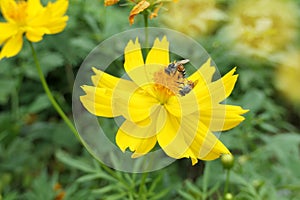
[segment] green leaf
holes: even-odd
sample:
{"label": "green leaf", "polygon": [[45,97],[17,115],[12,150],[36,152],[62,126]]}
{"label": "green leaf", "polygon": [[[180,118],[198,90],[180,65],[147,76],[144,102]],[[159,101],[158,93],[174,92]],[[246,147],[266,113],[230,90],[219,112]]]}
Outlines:
{"label": "green leaf", "polygon": [[28,108],[28,112],[33,113],[37,113],[49,107],[51,107],[51,104],[46,94],[40,94],[42,95],[38,95],[36,99],[32,102]]}
{"label": "green leaf", "polygon": [[7,104],[9,97],[15,89],[17,83],[16,82],[16,81],[7,77],[1,77],[0,80],[0,104]]}
{"label": "green leaf", "polygon": [[95,169],[93,168],[85,162],[83,161],[77,160],[72,158],[67,154],[62,151],[58,150],[55,154],[56,158],[65,164],[69,165],[70,166],[80,170],[86,172],[90,173],[95,172]]}

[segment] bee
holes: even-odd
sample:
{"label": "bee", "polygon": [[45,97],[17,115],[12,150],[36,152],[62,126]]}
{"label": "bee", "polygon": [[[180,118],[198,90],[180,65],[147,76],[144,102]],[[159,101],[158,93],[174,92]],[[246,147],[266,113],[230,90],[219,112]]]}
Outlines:
{"label": "bee", "polygon": [[179,93],[181,96],[185,96],[187,94],[195,87],[198,82],[198,80],[194,81],[196,82],[188,81],[184,86],[183,85],[179,91]]}
{"label": "bee", "polygon": [[186,74],[185,69],[183,65],[189,62],[188,58],[183,60],[179,60],[181,61],[171,63],[165,68],[165,72],[169,75],[173,75],[178,71],[182,76],[184,78]]}

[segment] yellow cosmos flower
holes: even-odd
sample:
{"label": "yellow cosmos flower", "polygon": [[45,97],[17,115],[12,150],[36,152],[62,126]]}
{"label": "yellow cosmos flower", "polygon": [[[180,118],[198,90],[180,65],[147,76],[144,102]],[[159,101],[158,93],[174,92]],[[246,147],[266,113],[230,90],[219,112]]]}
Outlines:
{"label": "yellow cosmos flower", "polygon": [[227,19],[227,15],[217,7],[215,0],[190,0],[188,1],[180,1],[176,4],[172,4],[168,7],[168,11],[164,13],[161,19],[161,22],[168,27],[189,35],[194,37],[198,37],[201,35],[208,34],[215,30],[217,23]]}
{"label": "yellow cosmos flower", "polygon": [[23,36],[24,34],[29,41],[33,42],[37,42],[41,40],[44,34],[55,34],[61,32],[65,28],[68,17],[64,16],[68,6],[68,0],[57,0],[55,3],[49,2],[46,7],[43,7],[39,0],[17,0],[19,1],[11,0],[1,0],[0,3],[1,11],[3,16],[7,22],[0,22],[0,45],[2,48],[0,54],[0,59],[7,57],[11,57],[16,55],[22,49],[23,43]]}
{"label": "yellow cosmos flower", "polygon": [[300,78],[300,51],[294,50],[293,51],[286,53],[282,62],[278,67],[276,70],[275,79],[275,84],[278,90],[292,103],[297,106],[300,106],[300,94],[299,90],[300,82],[299,76]]}
{"label": "yellow cosmos flower", "polygon": [[92,68],[95,74],[92,78],[93,86],[84,85],[82,88],[86,94],[80,97],[81,102],[88,111],[97,116],[108,117],[124,116],[125,120],[116,134],[116,143],[123,152],[128,148],[134,152],[131,157],[135,158],[147,154],[158,143],[167,155],[176,159],[185,158],[191,158],[193,164],[197,163],[198,159],[207,160],[215,159],[224,154],[230,154],[229,150],[218,139],[212,132],[232,129],[245,119],[241,115],[248,111],[238,106],[228,105],[220,103],[231,94],[238,76],[234,75],[235,69],[232,70],[222,78],[216,81],[211,81],[216,69],[210,65],[210,59],[198,70],[186,79],[183,66],[188,60],[169,62],[169,43],[165,36],[161,41],[156,39],[152,48],[149,52],[145,62],[142,55],[141,47],[137,39],[128,43],[125,49],[125,60],[124,67],[131,80],[114,77],[102,71]]}
{"label": "yellow cosmos flower", "polygon": [[243,52],[244,54],[266,58],[272,54],[282,50],[292,42],[297,35],[297,27],[299,23],[298,13],[299,13],[298,7],[295,3],[295,1],[287,0],[238,0],[236,4],[230,12],[231,14],[231,21],[225,29],[225,34],[222,33],[222,38],[226,39],[226,38],[233,42],[234,46],[238,53]]}

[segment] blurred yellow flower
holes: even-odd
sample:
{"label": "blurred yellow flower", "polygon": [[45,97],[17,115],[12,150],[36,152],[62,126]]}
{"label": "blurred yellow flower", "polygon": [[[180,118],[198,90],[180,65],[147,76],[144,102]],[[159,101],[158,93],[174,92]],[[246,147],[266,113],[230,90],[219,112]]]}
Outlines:
{"label": "blurred yellow flower", "polygon": [[130,13],[129,17],[129,21],[131,25],[134,23],[134,17],[138,14],[146,9],[150,6],[150,3],[148,1],[144,0],[141,1],[133,7],[133,8]]}
{"label": "blurred yellow flower", "polygon": [[110,6],[115,4],[119,2],[119,0],[105,0],[104,3],[105,6]]}
{"label": "blurred yellow flower", "polygon": [[29,41],[33,42],[37,42],[41,40],[44,34],[55,34],[61,32],[65,28],[68,17],[64,16],[68,6],[68,0],[57,0],[55,3],[49,2],[46,7],[43,7],[39,0],[27,0],[29,1],[21,0],[16,1],[14,0],[0,0],[0,4],[1,10],[3,16],[7,22],[0,22],[0,44],[2,47],[0,54],[0,59],[7,57],[11,57],[16,55],[21,50],[23,43],[23,33]]}
{"label": "blurred yellow flower", "polygon": [[267,57],[272,53],[282,50],[293,41],[297,33],[296,28],[299,22],[298,15],[299,11],[294,1],[286,0],[238,0],[231,10],[231,22],[225,28],[225,33],[221,35],[222,38],[227,39],[234,44],[237,52],[241,52],[247,55],[252,55],[260,57]]}
{"label": "blurred yellow flower", "polygon": [[275,83],[275,84],[277,88],[289,101],[295,105],[296,105],[300,106],[300,94],[299,90],[300,84],[300,51],[298,50],[299,51],[294,50],[293,52],[286,53],[282,62],[278,67],[276,70]]}
{"label": "blurred yellow flower", "polygon": [[[134,22],[134,19],[137,14],[144,12],[148,12],[147,15],[151,19],[152,19],[158,16],[158,12],[163,5],[163,3],[170,2],[176,2],[180,0],[129,0],[127,1],[134,4],[134,6],[129,15],[129,22],[131,26]],[[119,0],[105,0],[104,2],[105,6],[110,6],[115,4],[119,2]]]}
{"label": "blurred yellow flower", "polygon": [[190,0],[188,1],[180,1],[176,4],[172,4],[168,7],[168,11],[162,16],[161,21],[164,24],[168,27],[189,35],[194,37],[211,33],[215,29],[218,22],[226,20],[228,18],[224,12],[217,8],[215,0]]}
{"label": "blurred yellow flower", "polygon": [[144,155],[153,149],[157,142],[167,155],[176,159],[191,158],[193,164],[197,163],[198,159],[207,160],[215,159],[224,154],[230,154],[229,150],[217,138],[212,131],[228,130],[240,124],[244,119],[241,115],[247,112],[240,107],[221,103],[231,94],[238,76],[234,75],[235,69],[232,70],[222,78],[212,82],[212,78],[215,72],[215,68],[211,66],[210,59],[198,70],[188,78],[185,78],[185,74],[179,70],[179,66],[183,67],[182,62],[186,64],[187,60],[170,63],[169,56],[169,43],[165,36],[161,41],[156,39],[152,48],[149,52],[145,62],[142,55],[141,47],[138,41],[129,41],[125,49],[125,60],[124,67],[131,80],[118,78],[93,68],[94,74],[92,78],[93,86],[84,85],[82,88],[86,94],[80,97],[83,106],[91,113],[97,116],[108,117],[124,116],[125,120],[116,134],[116,143],[123,152],[128,148],[135,153],[131,156],[135,158]]}

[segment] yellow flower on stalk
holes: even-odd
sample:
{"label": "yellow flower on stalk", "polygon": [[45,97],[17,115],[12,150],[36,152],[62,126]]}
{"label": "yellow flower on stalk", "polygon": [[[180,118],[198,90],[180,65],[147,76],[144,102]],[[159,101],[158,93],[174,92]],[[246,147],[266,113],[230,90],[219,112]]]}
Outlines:
{"label": "yellow flower on stalk", "polygon": [[[172,0],[160,0],[156,1],[152,0],[142,0],[138,1],[134,0],[129,0],[129,2],[134,3],[134,6],[131,11],[129,15],[129,22],[131,26],[134,22],[134,19],[136,15],[145,11],[145,12],[149,12],[149,17],[150,19],[154,18],[158,16],[158,12],[163,5],[164,2],[168,2]],[[105,0],[104,3],[105,6],[110,6],[115,4],[119,2],[119,0]],[[179,0],[173,0],[173,2],[177,2]]]}
{"label": "yellow flower on stalk", "polygon": [[277,88],[285,98],[289,100],[293,105],[300,106],[300,94],[299,90],[300,82],[299,76],[300,78],[300,51],[294,50],[293,51],[286,53],[284,57],[283,58],[282,63],[277,67],[275,77],[275,85]]}
{"label": "yellow flower on stalk", "polygon": [[144,63],[140,44],[137,39],[128,43],[125,49],[125,60],[124,67],[131,80],[124,79],[115,77],[93,67],[94,74],[92,78],[93,86],[84,85],[82,88],[86,94],[80,97],[83,106],[91,113],[97,116],[108,117],[124,116],[125,120],[116,134],[116,143],[123,152],[128,148],[133,152],[132,157],[135,158],[146,154],[153,149],[157,142],[167,155],[176,159],[185,158],[191,158],[193,164],[197,163],[198,159],[207,160],[213,160],[224,154],[230,154],[229,150],[218,139],[212,132],[232,129],[245,119],[241,115],[247,112],[240,107],[221,103],[231,94],[238,76],[234,75],[235,69],[232,70],[222,78],[216,81],[211,81],[216,70],[211,64],[210,59],[198,70],[187,79],[181,67],[189,60],[170,62],[169,57],[169,43],[165,36],[161,41],[157,38]]}
{"label": "yellow flower on stalk", "polygon": [[299,23],[298,15],[299,11],[298,7],[295,3],[295,1],[287,0],[238,0],[230,12],[231,14],[231,21],[225,28],[221,35],[223,39],[233,43],[233,46],[239,54],[241,52],[247,55],[255,56],[259,57],[266,58],[270,55],[281,51],[290,44],[291,44],[297,35],[297,27]]}
{"label": "yellow flower on stalk", "polygon": [[167,12],[165,12],[161,19],[161,22],[168,27],[189,35],[194,37],[198,37],[202,35],[208,34],[214,31],[218,23],[227,19],[227,15],[223,11],[217,7],[215,0],[191,0],[187,1],[180,1],[175,4],[171,4],[168,8]]}
{"label": "yellow flower on stalk", "polygon": [[0,54],[0,59],[6,57],[10,57],[14,56],[19,53],[22,48],[23,44],[23,35],[25,35],[28,40],[32,42],[37,42],[41,40],[45,34],[55,34],[61,32],[65,27],[69,16],[64,16],[68,6],[68,0],[57,0],[55,3],[49,2],[46,7],[42,6],[39,0],[17,0],[19,1],[11,0],[0,0],[0,4],[1,12],[6,22],[0,22],[0,45],[2,48]]}

